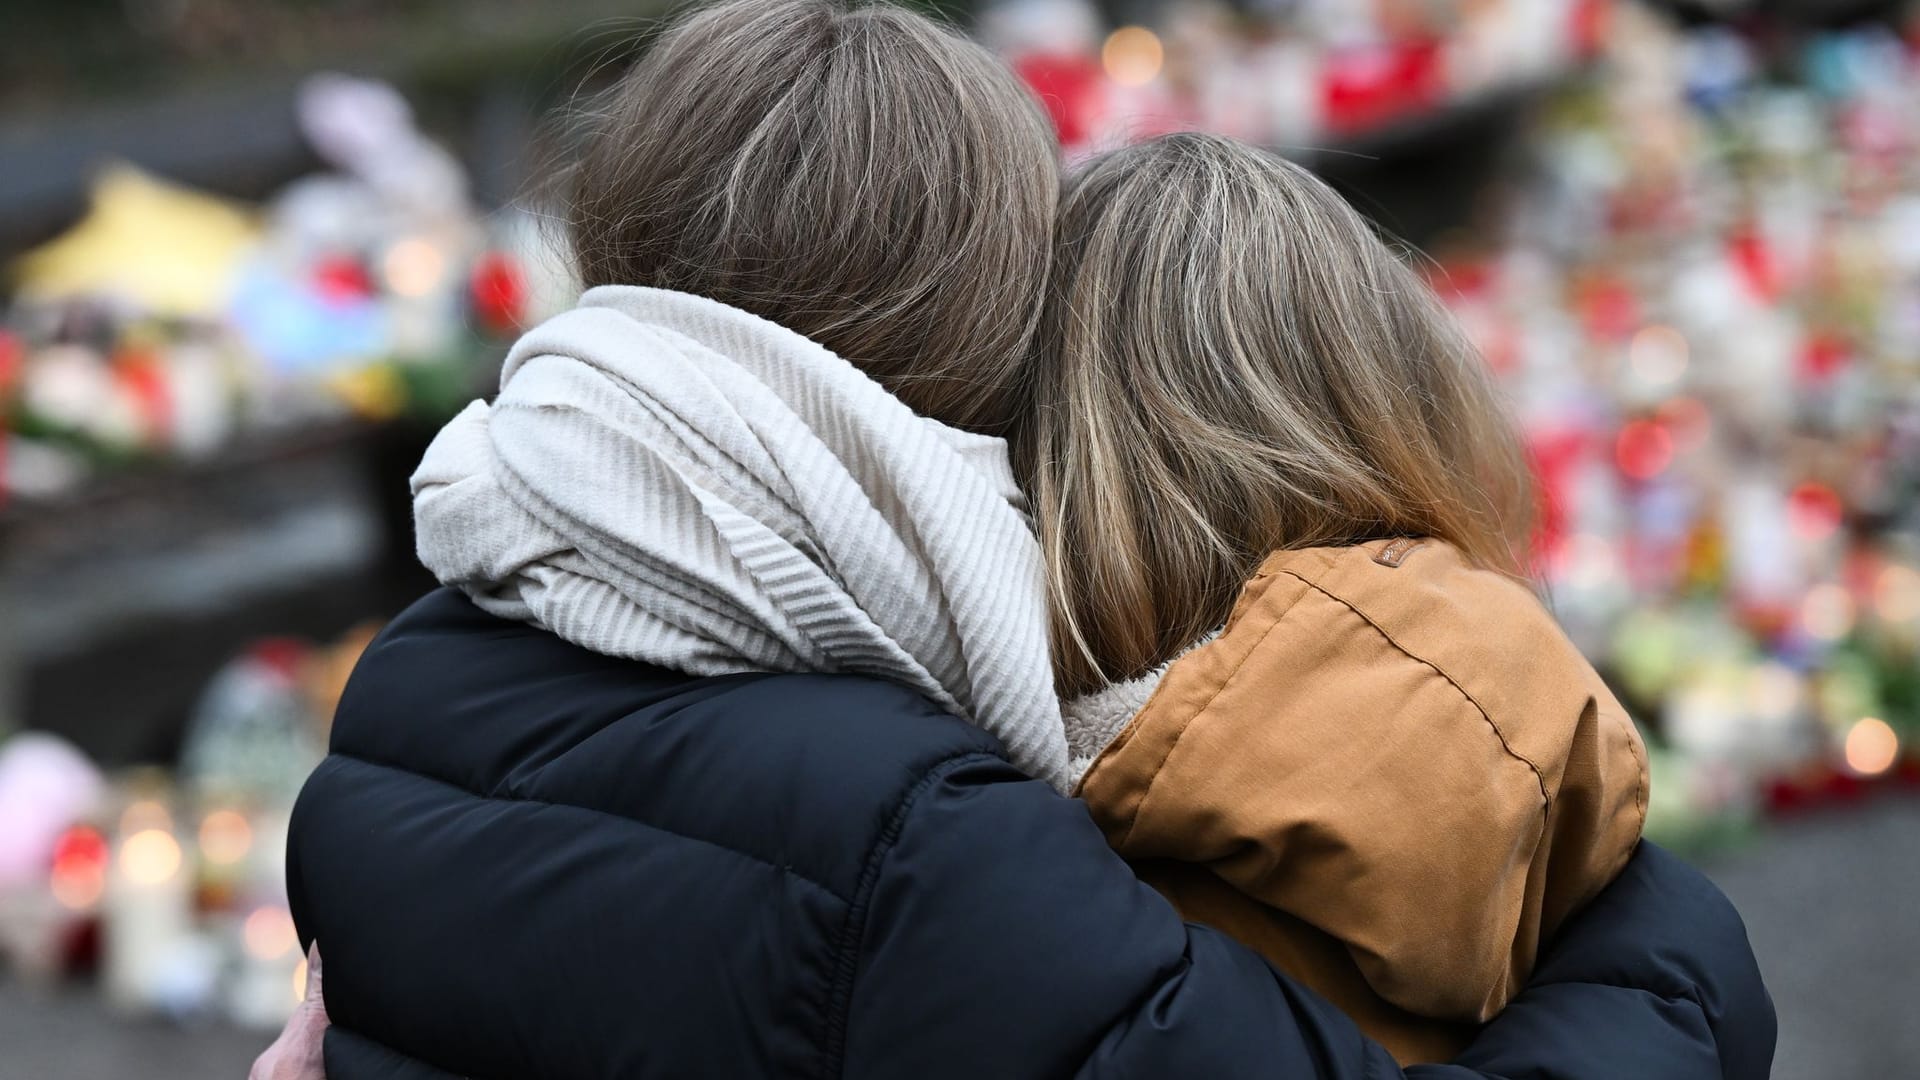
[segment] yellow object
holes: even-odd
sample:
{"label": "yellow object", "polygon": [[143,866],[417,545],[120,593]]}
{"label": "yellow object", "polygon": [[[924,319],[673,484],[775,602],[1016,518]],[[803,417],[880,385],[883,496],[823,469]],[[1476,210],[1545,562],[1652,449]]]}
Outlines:
{"label": "yellow object", "polygon": [[238,205],[154,178],[130,165],[114,165],[101,172],[94,185],[89,213],[68,232],[21,257],[11,270],[21,296],[36,300],[59,300],[90,296],[111,296],[132,301],[155,315],[195,317],[218,315],[228,303],[237,266],[260,234],[254,215]]}
{"label": "yellow object", "polygon": [[390,364],[370,364],[336,373],[327,379],[327,386],[359,415],[370,420],[388,420],[398,416],[407,405],[407,387],[398,370]]}

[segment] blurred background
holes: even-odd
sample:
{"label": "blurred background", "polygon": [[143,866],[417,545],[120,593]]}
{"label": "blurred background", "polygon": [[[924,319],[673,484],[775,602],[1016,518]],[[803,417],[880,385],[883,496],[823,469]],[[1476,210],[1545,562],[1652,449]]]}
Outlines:
{"label": "blurred background", "polygon": [[[616,0],[12,0],[0,44],[0,1079],[240,1076],[295,1002],[303,974],[279,871],[286,816],[358,652],[379,624],[432,584],[413,562],[405,479],[439,422],[491,385],[515,331],[570,301],[572,285],[542,218],[541,184],[567,150],[566,103],[608,82],[641,47],[665,4]],[[1047,103],[1070,161],[1140,136],[1198,126],[1273,146],[1312,166],[1411,250],[1512,390],[1547,497],[1537,553],[1557,614],[1636,713],[1656,751],[1649,833],[1699,861],[1744,910],[1782,1015],[1780,1078],[1920,1076],[1920,754],[1920,116],[1920,24],[1910,3],[1863,0],[956,0],[934,5],[1004,54]]]}

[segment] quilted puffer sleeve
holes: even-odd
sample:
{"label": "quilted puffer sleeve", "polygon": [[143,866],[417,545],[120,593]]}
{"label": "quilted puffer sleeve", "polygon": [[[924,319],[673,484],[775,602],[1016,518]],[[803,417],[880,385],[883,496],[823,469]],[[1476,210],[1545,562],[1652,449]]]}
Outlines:
{"label": "quilted puffer sleeve", "polygon": [[1777,1033],[1776,1014],[1761,977],[1742,921],[1730,902],[1704,875],[1655,845],[1643,841],[1619,877],[1569,922],[1544,955],[1527,987],[1458,1060],[1460,1071],[1432,1076],[1718,1077],[1722,1080],[1762,1080],[1770,1074]]}
{"label": "quilted puffer sleeve", "polygon": [[1338,1011],[1246,949],[1212,930],[1187,924],[1108,847],[1079,802],[1065,800],[987,755],[959,757],[932,771],[904,803],[872,858],[848,928],[856,959],[837,1032],[846,1077],[1079,1077],[1101,1080],[1179,1076],[1458,1080],[1513,1076],[1695,1078],[1764,1077],[1772,1046],[1773,1016],[1738,917],[1717,890],[1685,866],[1651,848],[1564,934],[1524,992],[1455,1065],[1417,1067],[1405,1072]]}

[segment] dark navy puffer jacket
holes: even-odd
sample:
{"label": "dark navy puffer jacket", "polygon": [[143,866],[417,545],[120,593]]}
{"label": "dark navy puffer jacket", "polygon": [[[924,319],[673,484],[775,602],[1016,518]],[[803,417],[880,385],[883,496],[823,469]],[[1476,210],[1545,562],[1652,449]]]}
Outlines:
{"label": "dark navy puffer jacket", "polygon": [[[319,939],[326,959],[327,1069],[332,1080],[600,1078],[1390,1078],[1402,1073],[1337,1012],[1222,935],[1183,922],[1110,851],[1080,805],[1013,770],[991,739],[903,688],[851,677],[749,676],[697,679],[585,652],[539,630],[495,619],[443,589],[398,618],[363,658],[341,706],[330,756],[306,785],[293,819],[288,880],[302,937]],[[1774,1020],[1737,915],[1710,883],[1649,847],[1546,956],[1533,982],[1456,1066],[1410,1069],[1423,1077],[1759,1078],[1767,1074]]]}

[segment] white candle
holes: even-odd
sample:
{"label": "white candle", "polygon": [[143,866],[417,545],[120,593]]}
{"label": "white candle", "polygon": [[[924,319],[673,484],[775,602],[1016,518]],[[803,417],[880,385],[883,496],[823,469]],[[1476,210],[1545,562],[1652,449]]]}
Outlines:
{"label": "white candle", "polygon": [[123,819],[123,833],[111,867],[103,912],[104,956],[104,986],[109,1000],[122,1008],[147,1009],[156,1004],[165,983],[167,964],[179,954],[179,944],[191,933],[191,884],[183,850],[164,808],[150,804],[134,804]]}

